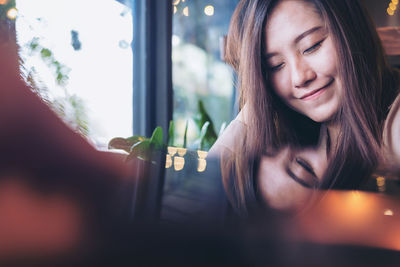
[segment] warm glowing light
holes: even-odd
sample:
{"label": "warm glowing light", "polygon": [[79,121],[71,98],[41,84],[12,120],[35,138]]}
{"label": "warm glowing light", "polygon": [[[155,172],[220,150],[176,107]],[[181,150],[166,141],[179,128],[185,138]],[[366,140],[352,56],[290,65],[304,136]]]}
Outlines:
{"label": "warm glowing light", "polygon": [[377,177],[376,179],[377,181],[377,185],[380,186],[384,186],[385,184],[385,178],[380,176],[381,177]]}
{"label": "warm glowing light", "polygon": [[383,192],[386,190],[385,182],[385,178],[381,176],[379,177],[377,177],[376,180],[378,188],[378,191]]}
{"label": "warm glowing light", "polygon": [[[180,2],[180,0],[174,0],[172,4],[175,6],[179,4]],[[182,0],[182,2],[183,2],[183,1]]]}
{"label": "warm glowing light", "polygon": [[178,155],[182,157],[186,154],[187,150],[186,148],[177,148]]}
{"label": "warm glowing light", "polygon": [[168,146],[168,153],[171,157],[175,155],[177,151],[177,148],[176,147]]}
{"label": "warm glowing light", "polygon": [[197,152],[199,159],[205,159],[207,156],[208,152],[207,151],[197,150]]}
{"label": "warm glowing light", "polygon": [[0,5],[4,5],[8,3],[9,0],[0,0]]}
{"label": "warm glowing light", "polygon": [[184,168],[185,160],[183,157],[176,156],[175,158],[174,156],[174,169],[177,171],[179,171],[183,169]]}
{"label": "warm glowing light", "polygon": [[168,153],[166,156],[166,163],[165,168],[170,168],[172,165],[172,158]]}
{"label": "warm glowing light", "polygon": [[173,8],[173,12],[175,15],[177,11],[177,7],[175,5]]}
{"label": "warm glowing light", "polygon": [[13,20],[17,17],[18,13],[17,9],[16,8],[12,8],[8,10],[7,13],[7,17],[12,20]]}
{"label": "warm glowing light", "polygon": [[392,0],[392,3],[396,5],[398,4],[398,0]]}
{"label": "warm glowing light", "polygon": [[207,163],[205,159],[198,159],[198,166],[197,171],[200,172],[204,172],[206,168]]}
{"label": "warm glowing light", "polygon": [[384,215],[387,216],[393,216],[394,214],[392,210],[388,209],[387,208],[384,212]]}
{"label": "warm glowing light", "polygon": [[388,8],[387,7],[387,12],[390,16],[394,15],[394,11],[392,9]]}
{"label": "warm glowing light", "polygon": [[211,5],[207,5],[204,9],[204,13],[208,16],[213,16],[214,14],[214,7]]}
{"label": "warm glowing light", "polygon": [[397,7],[394,3],[390,3],[389,6],[390,9],[394,11],[395,11]]}
{"label": "warm glowing light", "polygon": [[189,9],[190,8],[186,7],[182,10],[184,11],[182,12],[184,16],[189,16]]}

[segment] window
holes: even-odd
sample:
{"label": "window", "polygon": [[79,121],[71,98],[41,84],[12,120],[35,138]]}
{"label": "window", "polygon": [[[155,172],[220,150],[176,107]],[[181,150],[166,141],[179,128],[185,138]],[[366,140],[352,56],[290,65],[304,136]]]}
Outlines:
{"label": "window", "polygon": [[105,0],[101,1],[93,0],[17,0],[16,5],[18,12],[16,23],[17,40],[21,48],[20,55],[23,61],[23,71],[29,81],[35,83],[39,89],[38,93],[44,98],[67,123],[85,135],[99,148],[105,148],[111,138],[117,136],[132,136],[132,64],[133,58],[131,46],[133,30],[131,9],[115,0]]}
{"label": "window", "polygon": [[193,122],[192,118],[196,116],[197,112],[198,100],[202,100],[207,112],[213,121],[216,133],[218,133],[223,122],[229,123],[232,118],[234,78],[232,69],[221,60],[221,45],[223,36],[227,34],[231,16],[238,1],[234,0],[217,0],[213,1],[193,0],[173,0],[173,7],[172,63],[174,100],[173,105],[174,111],[173,116],[175,123],[176,134],[175,139],[178,145],[183,138],[186,121],[189,121],[188,138],[188,145],[199,135],[199,129]]}

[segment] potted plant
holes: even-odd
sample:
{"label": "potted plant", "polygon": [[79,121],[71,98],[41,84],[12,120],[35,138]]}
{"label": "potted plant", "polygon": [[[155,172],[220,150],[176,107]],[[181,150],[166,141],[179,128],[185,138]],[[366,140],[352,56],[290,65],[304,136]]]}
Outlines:
{"label": "potted plant", "polygon": [[123,202],[128,203],[124,210],[131,220],[148,222],[157,221],[160,215],[161,198],[164,181],[164,171],[166,146],[163,142],[163,133],[161,127],[157,127],[150,138],[142,136],[134,136],[127,138],[115,137],[109,143],[109,148],[118,149],[122,149],[128,153],[125,160],[132,168],[132,175],[126,182],[126,187],[123,194],[129,197]]}

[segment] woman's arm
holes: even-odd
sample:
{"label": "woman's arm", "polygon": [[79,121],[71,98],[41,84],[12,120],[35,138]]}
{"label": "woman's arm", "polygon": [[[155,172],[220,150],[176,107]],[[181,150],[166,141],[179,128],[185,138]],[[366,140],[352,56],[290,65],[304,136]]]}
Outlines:
{"label": "woman's arm", "polygon": [[391,106],[390,111],[385,122],[385,125],[383,133],[384,154],[384,158],[385,158],[388,164],[394,165],[393,167],[400,167],[400,95],[398,95],[395,100]]}

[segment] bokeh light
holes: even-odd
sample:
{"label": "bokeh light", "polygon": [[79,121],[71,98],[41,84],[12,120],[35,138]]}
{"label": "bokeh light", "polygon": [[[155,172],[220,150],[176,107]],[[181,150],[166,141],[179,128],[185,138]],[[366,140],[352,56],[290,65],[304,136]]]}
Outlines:
{"label": "bokeh light", "polygon": [[213,16],[214,14],[214,7],[211,5],[207,5],[204,9],[204,13],[208,16]]}
{"label": "bokeh light", "polygon": [[18,12],[16,8],[12,8],[8,10],[7,13],[7,17],[12,20],[16,19],[16,18],[18,14]]}
{"label": "bokeh light", "polygon": [[187,7],[185,7],[182,12],[184,16],[189,16],[189,8]]}

